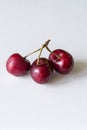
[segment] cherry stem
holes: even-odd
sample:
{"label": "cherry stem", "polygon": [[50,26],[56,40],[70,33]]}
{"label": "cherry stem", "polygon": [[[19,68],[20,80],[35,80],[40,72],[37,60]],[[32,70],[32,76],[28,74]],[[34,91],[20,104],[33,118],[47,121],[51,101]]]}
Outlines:
{"label": "cherry stem", "polygon": [[50,40],[47,40],[42,46],[40,49],[40,52],[38,57],[37,64],[40,64],[40,57],[42,53],[43,48],[47,47],[45,48],[47,48],[48,44],[49,44]]}
{"label": "cherry stem", "polygon": [[[24,57],[25,59],[29,56],[39,51],[40,51],[40,54],[39,55],[41,55],[43,48],[47,47],[50,41],[51,40],[47,40],[42,46],[42,47],[32,52],[25,56]],[[39,56],[39,57],[40,57],[41,56]],[[38,60],[38,62],[39,62],[39,61]]]}
{"label": "cherry stem", "polygon": [[30,53],[24,57],[25,59],[29,56],[41,50],[41,48],[38,49]]}
{"label": "cherry stem", "polygon": [[52,52],[48,47],[47,45],[46,48],[51,54]]}
{"label": "cherry stem", "polygon": [[54,54],[59,60],[61,58],[59,57],[61,56],[57,55],[51,51],[48,47],[47,45],[46,48],[49,52]]}

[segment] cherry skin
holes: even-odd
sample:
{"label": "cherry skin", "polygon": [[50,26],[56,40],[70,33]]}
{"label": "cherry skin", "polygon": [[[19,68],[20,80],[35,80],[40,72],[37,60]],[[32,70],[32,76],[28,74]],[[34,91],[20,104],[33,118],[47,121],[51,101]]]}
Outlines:
{"label": "cherry skin", "polygon": [[39,60],[39,64],[37,63],[38,59],[37,59],[33,62],[31,67],[30,70],[30,74],[33,80],[38,83],[41,84],[47,83],[52,77],[53,73],[53,68],[49,60],[45,58],[41,57]]}
{"label": "cherry skin", "polygon": [[24,75],[29,71],[30,67],[30,63],[27,59],[23,57],[19,54],[17,53],[15,53],[11,55],[8,59],[6,63],[6,68],[9,73],[15,76],[20,76]]}
{"label": "cherry skin", "polygon": [[66,50],[59,49],[55,49],[57,50],[52,51],[49,56],[49,59],[52,63],[55,70],[60,73],[65,74],[69,73],[73,68],[74,64],[74,61],[72,55],[65,51]]}

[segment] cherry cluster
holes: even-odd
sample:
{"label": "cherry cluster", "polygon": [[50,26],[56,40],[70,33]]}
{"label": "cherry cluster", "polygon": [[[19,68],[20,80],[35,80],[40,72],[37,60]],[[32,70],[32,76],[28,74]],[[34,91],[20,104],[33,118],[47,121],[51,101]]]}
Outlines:
{"label": "cherry cluster", "polygon": [[[41,47],[41,48],[38,49],[25,56],[24,57],[19,54],[20,53],[15,53],[11,55],[8,59],[6,63],[6,68],[9,73],[15,76],[22,76],[26,74],[30,71],[30,74],[33,80],[38,83],[41,84],[47,83],[52,78],[53,74],[53,70],[57,71],[59,73],[66,74],[70,72],[73,68],[74,64],[74,60],[71,54],[66,51],[62,49],[58,49],[51,51],[48,46],[48,45],[50,41],[51,40],[47,40]],[[28,61],[27,57],[35,53],[38,52],[39,52],[38,58],[31,64],[29,60]],[[46,48],[49,52],[50,53],[48,57],[48,58],[41,57],[41,54],[44,48]]]}

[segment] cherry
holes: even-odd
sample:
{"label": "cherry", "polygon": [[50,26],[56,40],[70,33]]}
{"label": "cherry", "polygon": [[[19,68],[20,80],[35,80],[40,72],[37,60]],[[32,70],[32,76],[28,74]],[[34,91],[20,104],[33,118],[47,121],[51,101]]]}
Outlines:
{"label": "cherry", "polygon": [[26,74],[30,68],[30,62],[24,57],[23,57],[19,54],[17,53],[15,53],[11,55],[8,59],[6,63],[6,68],[9,73],[15,76],[21,76]]}
{"label": "cherry", "polygon": [[58,72],[63,73],[61,74],[66,74],[70,72],[73,68],[74,64],[74,61],[72,55],[70,54],[66,51],[61,49],[57,49],[53,51],[50,51],[48,47],[47,49],[51,52],[49,56],[49,60],[52,62],[54,69]]}
{"label": "cherry", "polygon": [[32,64],[30,70],[30,74],[34,81],[40,84],[46,83],[52,78],[53,72],[53,68],[50,61],[47,59],[42,57],[40,58],[39,59],[39,63],[37,58]]}
{"label": "cherry", "polygon": [[[48,47],[48,43],[49,45],[50,40],[48,40],[41,46],[42,47],[32,52],[24,57],[19,54],[20,53],[15,53],[11,55],[8,59],[6,63],[6,68],[9,73],[15,76],[20,76],[25,75],[30,69],[30,74],[33,80],[38,83],[41,84],[47,83],[52,77],[53,75],[53,68],[58,72],[63,74],[67,74],[68,73],[73,69],[74,65],[74,60],[71,54],[68,52],[62,49],[57,49],[53,51],[51,51]],[[32,64],[31,66],[30,61],[26,60],[28,59],[26,58],[34,53],[38,52],[39,51],[40,51],[38,57]],[[41,57],[42,52],[43,48],[46,48],[50,53],[48,59],[43,57]]]}

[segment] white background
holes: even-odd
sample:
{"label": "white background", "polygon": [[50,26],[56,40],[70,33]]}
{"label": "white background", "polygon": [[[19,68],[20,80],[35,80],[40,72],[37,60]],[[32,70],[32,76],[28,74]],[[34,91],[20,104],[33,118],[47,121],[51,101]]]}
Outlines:
{"label": "white background", "polygon": [[[0,130],[87,130],[87,1],[85,0],[0,0]],[[51,39],[49,46],[51,50],[58,49],[56,48],[61,48],[66,50],[73,55],[75,61],[75,65],[73,71],[66,75],[62,75],[58,74],[54,75],[52,81],[44,85],[40,85],[34,82],[29,75],[21,77],[15,77],[9,74],[6,70],[6,62],[9,56],[14,53],[17,52],[24,56],[29,53],[39,48],[47,39]],[[37,53],[29,57],[29,60],[32,62],[39,55]],[[48,52],[44,49],[42,56],[48,57]]]}

